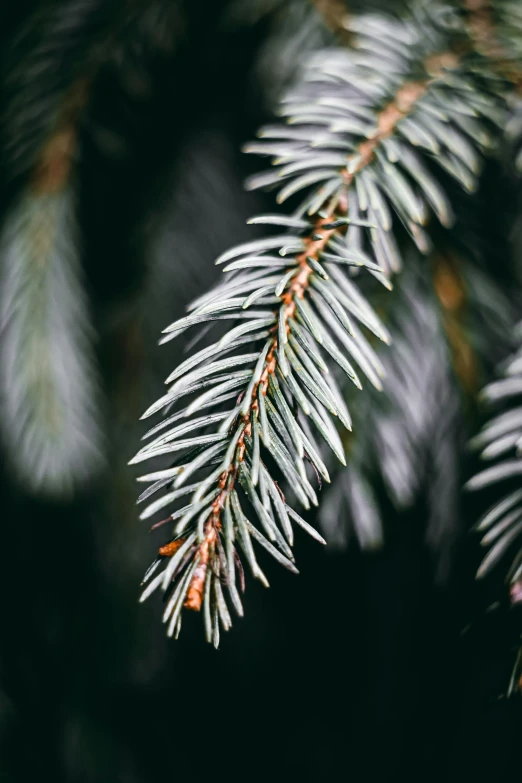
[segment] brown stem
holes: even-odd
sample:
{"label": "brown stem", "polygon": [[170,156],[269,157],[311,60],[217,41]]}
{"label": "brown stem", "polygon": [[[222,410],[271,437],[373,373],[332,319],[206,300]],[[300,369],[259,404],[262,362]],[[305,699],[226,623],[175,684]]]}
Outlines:
{"label": "brown stem", "polygon": [[55,131],[44,145],[34,171],[31,182],[32,191],[37,195],[53,195],[62,190],[68,182],[72,166],[77,140],[77,126],[79,117],[87,102],[88,90],[88,84],[85,79],[74,84],[74,85],[60,113]]}
{"label": "brown stem", "polygon": [[382,141],[392,135],[398,122],[410,113],[417,102],[425,93],[433,78],[440,76],[443,70],[453,68],[458,65],[459,59],[455,53],[447,52],[429,58],[424,64],[429,76],[426,80],[406,83],[396,92],[394,99],[378,114],[377,124],[371,137],[360,144],[355,154],[349,157],[349,161],[358,160],[354,168],[344,173],[344,180],[347,185],[351,184],[355,175],[372,161],[376,149]]}
{"label": "brown stem", "polygon": [[219,520],[217,524],[213,524],[211,515],[206,525],[206,535],[198,550],[199,561],[192,578],[187,593],[187,597],[183,606],[198,612],[201,608],[203,597],[205,580],[210,557],[212,553],[217,536]]}
{"label": "brown stem", "polygon": [[504,48],[497,34],[493,11],[490,0],[463,0],[463,4],[468,13],[467,17],[469,34],[475,49],[491,61],[490,65],[498,74],[512,83],[518,93],[522,92],[522,69],[519,62],[515,61]]}
{"label": "brown stem", "polygon": [[343,0],[310,0],[318,13],[322,18],[324,23],[340,41],[346,45],[353,45],[353,35],[348,28],[347,21],[349,18],[348,10]]}
{"label": "brown stem", "polygon": [[476,357],[467,337],[464,323],[466,303],[465,283],[459,270],[457,261],[449,255],[435,257],[432,271],[434,290],[442,309],[442,322],[448,341],[455,373],[463,388],[470,394],[475,395],[479,386],[479,375]]}
{"label": "brown stem", "polygon": [[487,56],[497,59],[502,59],[505,55],[497,39],[490,0],[464,0],[464,6],[468,13],[468,28],[476,49]]}

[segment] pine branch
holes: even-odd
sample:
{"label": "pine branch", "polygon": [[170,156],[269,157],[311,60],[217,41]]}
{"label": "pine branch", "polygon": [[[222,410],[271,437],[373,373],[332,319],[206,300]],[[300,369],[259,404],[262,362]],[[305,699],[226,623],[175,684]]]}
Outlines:
{"label": "pine branch", "polygon": [[100,433],[97,423],[97,397],[91,329],[78,252],[78,232],[72,171],[77,141],[76,119],[85,101],[84,85],[79,83],[68,101],[57,129],[44,146],[26,191],[7,215],[0,240],[0,275],[2,428],[11,461],[17,473],[31,489],[55,494],[70,491],[74,483],[89,476],[100,461]]}
{"label": "pine branch", "polygon": [[74,484],[89,477],[99,464],[101,443],[93,336],[81,266],[76,198],[76,168],[79,129],[95,73],[100,61],[114,7],[96,0],[71,0],[46,4],[27,20],[23,32],[7,54],[6,107],[3,118],[5,179],[13,191],[0,236],[0,274],[1,430],[14,471],[30,490],[59,495],[70,491]]}
{"label": "pine branch", "polygon": [[[473,530],[482,537],[480,543],[487,551],[477,571],[477,579],[484,579],[502,564],[508,564],[504,582],[508,585],[508,599],[511,606],[518,606],[522,600],[522,490],[519,485],[522,472],[522,350],[520,344],[522,333],[522,322],[514,329],[519,347],[501,367],[501,377],[484,388],[481,396],[484,402],[492,409],[501,407],[501,411],[492,416],[476,437],[471,440],[470,447],[480,452],[481,459],[491,464],[467,482],[466,489],[473,491],[486,490],[499,492],[499,497],[480,518]],[[508,698],[518,692],[522,692],[522,647],[518,648],[506,694]]]}
{"label": "pine branch", "polygon": [[[522,351],[520,347],[502,367],[502,377],[486,386],[481,395],[483,400],[490,406],[504,406],[505,410],[492,417],[484,426],[481,432],[470,442],[473,448],[480,451],[481,459],[494,464],[475,475],[465,486],[470,490],[478,490],[495,486],[500,482],[510,490],[502,500],[494,504],[477,523],[476,528],[482,535],[481,544],[489,549],[477,573],[478,579],[486,576],[513,548],[522,535],[522,490],[518,488],[519,478],[522,473],[522,408],[519,403],[522,392]],[[513,586],[522,580],[522,547],[519,542],[505,580]],[[516,327],[517,340],[522,337],[522,323]]]}
{"label": "pine branch", "polygon": [[[452,212],[444,192],[412,146],[423,148],[468,191],[475,189],[481,151],[490,143],[480,119],[492,128],[504,120],[503,104],[494,98],[495,79],[484,67],[449,49],[454,34],[448,27],[438,28],[430,15],[417,15],[414,21],[401,24],[384,17],[364,17],[351,22],[358,35],[356,52],[319,52],[303,84],[282,102],[287,125],[262,129],[261,139],[247,150],[275,157],[273,170],[250,179],[249,187],[279,186],[278,204],[305,190],[305,200],[288,216],[264,215],[250,221],[289,229],[289,233],[248,242],[225,253],[216,261],[232,274],[192,306],[191,313],[167,328],[164,343],[191,326],[231,320],[236,324],[215,342],[189,358],[169,376],[170,390],[144,414],[150,415],[204,389],[202,393],[149,432],[150,437],[171,424],[176,425],[140,451],[132,463],[180,451],[172,467],[142,477],[154,484],[142,494],[143,500],[167,485],[171,491],[144,511],[143,518],[191,492],[190,504],[173,512],[164,522],[175,521],[174,540],[163,548],[144,579],[150,580],[142,599],[161,586],[167,602],[164,617],[170,635],[179,635],[183,607],[204,612],[207,640],[219,644],[219,625],[228,630],[231,624],[222,584],[238,614],[243,613],[236,585],[242,571],[234,546],[238,542],[255,577],[267,583],[254,554],[251,538],[260,543],[280,562],[295,573],[292,551],[294,522],[316,535],[282,494],[273,474],[282,475],[296,500],[306,509],[318,501],[306,469],[305,458],[327,482],[329,475],[304,414],[343,463],[342,445],[330,415],[351,430],[350,415],[328,365],[338,365],[357,388],[362,383],[347,356],[353,358],[369,381],[380,389],[381,363],[355,320],[387,342],[387,332],[350,277],[362,267],[389,288],[389,276],[401,266],[392,231],[394,213],[422,251],[430,247],[425,230],[430,206],[444,225],[451,225]],[[182,487],[190,477],[200,476],[193,485]],[[256,529],[249,517],[255,517],[265,532]],[[200,412],[213,406],[217,411],[201,416]]]}
{"label": "pine branch", "polygon": [[2,120],[4,165],[9,182],[20,176],[27,176],[39,163],[42,148],[55,133],[63,118],[64,107],[70,102],[74,86],[81,86],[92,80],[97,67],[109,25],[113,21],[114,5],[103,0],[55,0],[37,9],[27,20],[21,32],[5,55],[5,106]]}

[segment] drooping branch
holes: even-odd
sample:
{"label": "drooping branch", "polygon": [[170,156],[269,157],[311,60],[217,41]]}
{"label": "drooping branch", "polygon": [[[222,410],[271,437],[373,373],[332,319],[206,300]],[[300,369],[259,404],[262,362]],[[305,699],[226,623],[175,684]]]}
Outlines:
{"label": "drooping branch", "polygon": [[[277,318],[277,325],[272,328],[272,337],[266,357],[263,371],[252,392],[252,402],[248,408],[239,418],[241,431],[231,465],[219,478],[220,491],[212,506],[212,511],[205,526],[205,537],[199,547],[199,564],[189,585],[185,607],[199,611],[202,605],[204,580],[210,554],[221,528],[221,517],[228,495],[233,489],[245,452],[245,437],[251,436],[252,428],[251,419],[258,416],[258,393],[266,397],[270,377],[275,375],[278,365],[278,342],[286,342],[290,331],[289,322],[295,312],[297,299],[302,300],[310,284],[310,278],[313,272],[310,262],[318,262],[329,241],[341,231],[346,229],[346,221],[341,219],[335,225],[336,216],[316,217],[311,234],[303,240],[305,248],[296,258],[297,270],[281,299],[281,303]],[[382,141],[393,134],[396,124],[410,113],[418,100],[424,95],[431,80],[441,73],[442,68],[455,68],[458,64],[458,56],[444,52],[441,56],[432,57],[426,64],[430,74],[424,82],[413,82],[403,85],[397,92],[393,100],[378,114],[375,129],[368,134],[370,138],[360,144],[355,154],[348,157],[346,168],[341,172],[344,184],[349,186],[357,174],[373,161],[375,153]],[[350,205],[341,198],[339,206],[342,214],[347,213]]]}
{"label": "drooping branch", "polygon": [[80,129],[94,82],[106,57],[109,41],[121,27],[118,5],[100,0],[68,0],[62,3],[45,4],[27,16],[20,34],[5,51],[3,132],[4,142],[4,173],[11,193],[0,236],[0,337],[1,432],[13,472],[33,491],[57,496],[68,492],[97,472],[102,449],[97,374],[87,293],[83,278],[80,228],[77,213],[77,168]]}
{"label": "drooping branch", "polygon": [[[357,388],[363,386],[348,356],[376,388],[381,388],[382,365],[357,322],[387,342],[387,332],[344,268],[364,269],[389,288],[391,275],[401,264],[392,233],[393,215],[399,218],[421,250],[430,247],[424,226],[428,221],[428,204],[444,225],[451,225],[452,213],[446,196],[414,147],[425,150],[468,191],[474,189],[480,165],[479,151],[486,149],[489,139],[477,119],[451,122],[445,113],[447,98],[472,78],[483,79],[449,48],[446,31],[435,40],[421,26],[412,37],[412,26],[397,24],[392,37],[382,40],[382,26],[372,16],[359,27],[359,47],[372,52],[373,66],[345,52],[320,53],[307,80],[283,101],[281,112],[289,124],[261,129],[261,140],[247,146],[249,151],[274,157],[274,169],[250,179],[249,187],[278,186],[278,204],[304,190],[305,200],[289,215],[263,215],[250,222],[282,227],[289,233],[248,242],[225,253],[217,260],[230,275],[191,306],[189,314],[166,329],[165,342],[190,327],[232,320],[234,327],[181,364],[169,377],[170,390],[144,414],[149,416],[187,396],[190,402],[149,431],[154,440],[138,452],[133,462],[179,451],[171,467],[142,477],[153,483],[142,499],[166,486],[169,492],[146,508],[143,519],[191,492],[190,504],[174,511],[165,521],[175,522],[173,541],[162,548],[147,575],[143,599],[161,585],[165,592],[168,634],[179,635],[183,607],[204,611],[207,640],[219,643],[219,625],[228,630],[232,622],[223,593],[224,584],[238,613],[243,613],[235,581],[243,575],[235,544],[239,545],[255,577],[267,583],[254,555],[251,538],[294,573],[292,523],[313,532],[284,495],[290,492],[305,509],[318,502],[305,465],[309,464],[327,482],[329,476],[311,427],[344,462],[343,446],[331,417],[351,429],[350,414],[327,362],[339,367]],[[474,107],[480,120],[484,85],[480,82]],[[283,495],[273,476],[274,466],[288,488]],[[188,477],[202,475],[192,486],[183,487]],[[263,533],[248,519],[256,517]],[[236,352],[246,344],[252,353]],[[487,121],[494,115],[489,102]],[[152,578],[161,563],[165,569]],[[208,407],[217,411],[200,415]]]}
{"label": "drooping branch", "polygon": [[82,80],[73,86],[57,117],[54,130],[42,145],[24,191],[7,214],[0,239],[0,339],[3,437],[15,472],[35,491],[54,494],[70,492],[75,483],[90,476],[99,464],[101,440],[97,417],[97,383],[89,313],[82,279],[74,186],[77,151],[78,123],[87,101],[88,85]]}

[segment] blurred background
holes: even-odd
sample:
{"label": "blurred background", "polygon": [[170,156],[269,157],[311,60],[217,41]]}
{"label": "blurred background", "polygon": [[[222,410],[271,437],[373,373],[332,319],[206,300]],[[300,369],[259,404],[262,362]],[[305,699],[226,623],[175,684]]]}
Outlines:
{"label": "blurred background", "polygon": [[[384,545],[362,551],[368,535],[343,497],[345,483],[334,485],[319,524],[332,545],[323,549],[302,536],[295,547],[300,577],[290,575],[265,558],[271,590],[248,582],[244,616],[216,650],[204,644],[200,616],[188,616],[180,642],[166,640],[158,601],[138,605],[139,582],[162,540],[138,520],[136,470],[127,466],[147,426],[139,418],[183,353],[182,341],[158,348],[158,334],[216,279],[215,255],[253,235],[244,222],[257,211],[273,211],[271,197],[243,191],[245,177],[263,167],[240,149],[268,119],[306,52],[332,42],[334,34],[323,4],[292,0],[20,0],[0,7],[2,138],[0,191],[4,244],[34,209],[56,210],[59,231],[69,202],[40,200],[44,184],[53,197],[64,183],[53,184],[38,157],[58,116],[75,169],[63,175],[74,192],[75,244],[62,252],[76,256],[81,296],[67,275],[57,274],[46,314],[66,357],[68,328],[88,315],[92,352],[86,374],[94,398],[77,414],[74,402],[87,391],[84,382],[64,391],[71,408],[71,442],[61,459],[77,477],[61,484],[45,474],[45,451],[24,430],[24,404],[5,371],[0,476],[1,505],[0,780],[10,783],[47,779],[85,783],[153,783],[157,781],[391,779],[458,781],[476,779],[509,780],[520,750],[521,698],[502,699],[511,670],[518,617],[506,605],[487,612],[494,586],[473,582],[480,555],[476,541],[466,533],[478,514],[477,500],[461,500],[460,487],[473,468],[464,444],[482,415],[456,387],[447,347],[455,333],[455,306],[443,302],[452,285],[452,257],[487,257],[470,281],[463,332],[476,331],[474,360],[457,332],[466,377],[475,390],[492,375],[495,362],[509,350],[500,312],[520,313],[509,265],[500,274],[496,260],[504,253],[505,223],[521,210],[517,183],[503,176],[502,161],[487,166],[482,190],[496,189],[498,214],[484,225],[481,201],[470,216],[464,201],[445,257],[436,261],[412,259],[389,326],[420,368],[418,378],[378,413],[396,425],[354,449],[355,474],[371,487],[371,509],[384,523]],[[407,486],[399,499],[391,493],[382,443],[390,447],[388,467],[401,465],[403,428],[409,428],[410,457],[402,475]],[[358,1],[352,10],[401,9],[401,4]],[[19,355],[16,344],[2,353],[3,370]],[[72,304],[66,319],[53,318],[70,296]],[[484,301],[491,306],[486,317],[476,315]],[[3,275],[4,292],[17,280]]]}

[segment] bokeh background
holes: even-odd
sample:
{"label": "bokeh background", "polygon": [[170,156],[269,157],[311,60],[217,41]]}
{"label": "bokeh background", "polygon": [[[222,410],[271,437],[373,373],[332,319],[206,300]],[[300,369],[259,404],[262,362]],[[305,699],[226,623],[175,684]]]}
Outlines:
{"label": "bokeh background", "polygon": [[[252,235],[244,222],[257,211],[271,211],[270,199],[244,191],[242,182],[260,166],[240,149],[272,115],[275,101],[307,50],[328,42],[332,34],[303,3],[208,0],[105,0],[101,2],[19,0],[0,7],[1,105],[7,127],[12,96],[38,82],[39,72],[27,71],[26,85],[10,80],[16,58],[20,74],[38,45],[45,49],[47,18],[66,20],[68,14],[115,13],[118,32],[102,52],[91,98],[81,122],[78,169],[83,265],[95,332],[96,359],[100,369],[103,460],[98,469],[68,496],[49,499],[34,491],[12,469],[5,448],[0,460],[0,515],[2,519],[0,645],[0,780],[15,783],[43,779],[83,783],[156,783],[160,781],[302,781],[415,779],[425,781],[516,780],[522,716],[521,699],[501,700],[512,662],[511,646],[517,618],[504,607],[487,613],[488,595],[473,580],[480,553],[467,531],[476,514],[471,500],[456,516],[442,577],[439,551],[425,541],[430,512],[430,470],[426,473],[408,511],[398,512],[377,479],[374,487],[386,525],[386,546],[364,553],[353,535],[347,545],[323,549],[301,536],[295,549],[301,574],[297,578],[266,562],[270,591],[249,581],[245,598],[246,613],[216,651],[204,644],[200,617],[187,617],[180,642],[166,640],[158,601],[138,605],[140,579],[162,539],[149,534],[136,509],[136,470],[127,466],[146,427],[138,417],[159,394],[164,380],[181,356],[182,343],[157,348],[159,332],[216,278],[213,260],[218,253]],[[23,176],[11,176],[6,130],[2,150],[1,210],[5,215],[23,184]],[[87,55],[79,43],[57,55],[52,78],[63,79]],[[351,529],[342,509],[335,516],[338,529]],[[356,10],[383,6],[358,1]]]}

